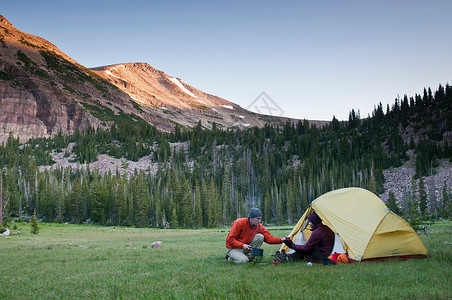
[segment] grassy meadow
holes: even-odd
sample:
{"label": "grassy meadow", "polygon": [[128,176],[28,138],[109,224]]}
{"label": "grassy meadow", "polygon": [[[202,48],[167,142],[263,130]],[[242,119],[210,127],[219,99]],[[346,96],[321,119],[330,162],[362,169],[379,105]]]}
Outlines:
{"label": "grassy meadow", "polygon": [[[40,233],[36,235],[30,234],[30,224],[18,223],[17,228],[23,233],[0,237],[0,299],[227,299],[403,299],[407,298],[452,299],[452,243],[452,222],[439,222],[431,226],[431,233],[421,236],[429,252],[429,257],[425,259],[396,260],[329,266],[318,265],[308,266],[303,262],[288,264],[272,264],[272,255],[280,246],[264,244],[264,257],[261,264],[253,263],[238,265],[225,261],[225,239],[229,229],[172,230],[104,227],[87,225],[39,224]],[[286,236],[290,231],[290,227],[268,227],[273,236]],[[162,248],[151,248],[151,243],[162,240]],[[126,247],[129,242],[132,246]]]}

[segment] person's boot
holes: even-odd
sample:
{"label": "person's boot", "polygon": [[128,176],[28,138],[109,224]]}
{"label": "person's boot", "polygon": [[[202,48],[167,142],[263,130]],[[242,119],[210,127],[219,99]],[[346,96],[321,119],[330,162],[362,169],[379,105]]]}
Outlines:
{"label": "person's boot", "polygon": [[284,248],[281,252],[279,251],[278,250],[275,254],[276,259],[280,262],[286,262],[288,261],[287,254],[286,255]]}

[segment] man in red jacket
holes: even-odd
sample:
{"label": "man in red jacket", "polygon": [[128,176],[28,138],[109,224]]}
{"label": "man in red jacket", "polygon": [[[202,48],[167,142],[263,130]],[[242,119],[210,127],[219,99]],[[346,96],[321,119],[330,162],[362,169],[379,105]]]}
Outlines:
{"label": "man in red jacket", "polygon": [[229,233],[226,240],[226,247],[228,248],[227,255],[228,261],[232,261],[238,263],[245,263],[252,261],[253,257],[251,254],[251,248],[260,248],[263,242],[270,244],[278,244],[282,243],[282,238],[272,236],[265,228],[265,227],[261,225],[262,215],[261,211],[257,208],[251,208],[248,218],[240,218],[233,222]]}

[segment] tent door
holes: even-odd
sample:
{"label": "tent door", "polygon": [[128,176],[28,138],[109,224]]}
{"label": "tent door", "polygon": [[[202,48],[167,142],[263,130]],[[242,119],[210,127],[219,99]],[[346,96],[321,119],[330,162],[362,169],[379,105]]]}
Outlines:
{"label": "tent door", "polygon": [[[307,241],[303,232],[304,231],[300,231],[300,233],[298,234],[293,242],[298,245],[304,245],[306,242]],[[295,252],[295,250],[293,249],[289,249],[287,253],[287,254],[291,254]]]}
{"label": "tent door", "polygon": [[335,236],[335,240],[333,250],[332,249],[332,254],[335,253],[346,253],[346,252],[343,247],[339,236],[336,233]]}

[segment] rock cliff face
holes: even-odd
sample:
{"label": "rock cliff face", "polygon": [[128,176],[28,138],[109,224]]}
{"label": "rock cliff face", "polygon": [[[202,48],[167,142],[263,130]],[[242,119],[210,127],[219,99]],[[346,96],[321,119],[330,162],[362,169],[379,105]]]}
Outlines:
{"label": "rock cliff face", "polygon": [[73,133],[75,129],[84,129],[90,127],[98,128],[102,124],[100,119],[92,114],[96,109],[101,110],[108,106],[115,113],[122,112],[126,114],[138,113],[132,104],[130,97],[77,63],[49,42],[41,38],[21,32],[0,15],[0,135],[3,139],[11,133],[23,139],[34,137],[44,137],[54,135],[60,132],[67,134]]}
{"label": "rock cliff face", "polygon": [[207,94],[184,83],[180,79],[172,77],[143,63],[135,63],[101,67],[90,70],[82,66],[45,39],[20,31],[0,14],[0,143],[11,133],[23,140],[33,137],[48,137],[58,133],[71,134],[77,129],[108,127],[114,122],[114,116],[128,117],[134,120],[142,119],[165,131],[172,131],[176,123],[187,127],[196,126],[200,120],[203,127],[210,128],[214,122],[223,128],[257,126],[262,126],[267,123],[281,123],[288,119],[256,114],[224,99]]}

